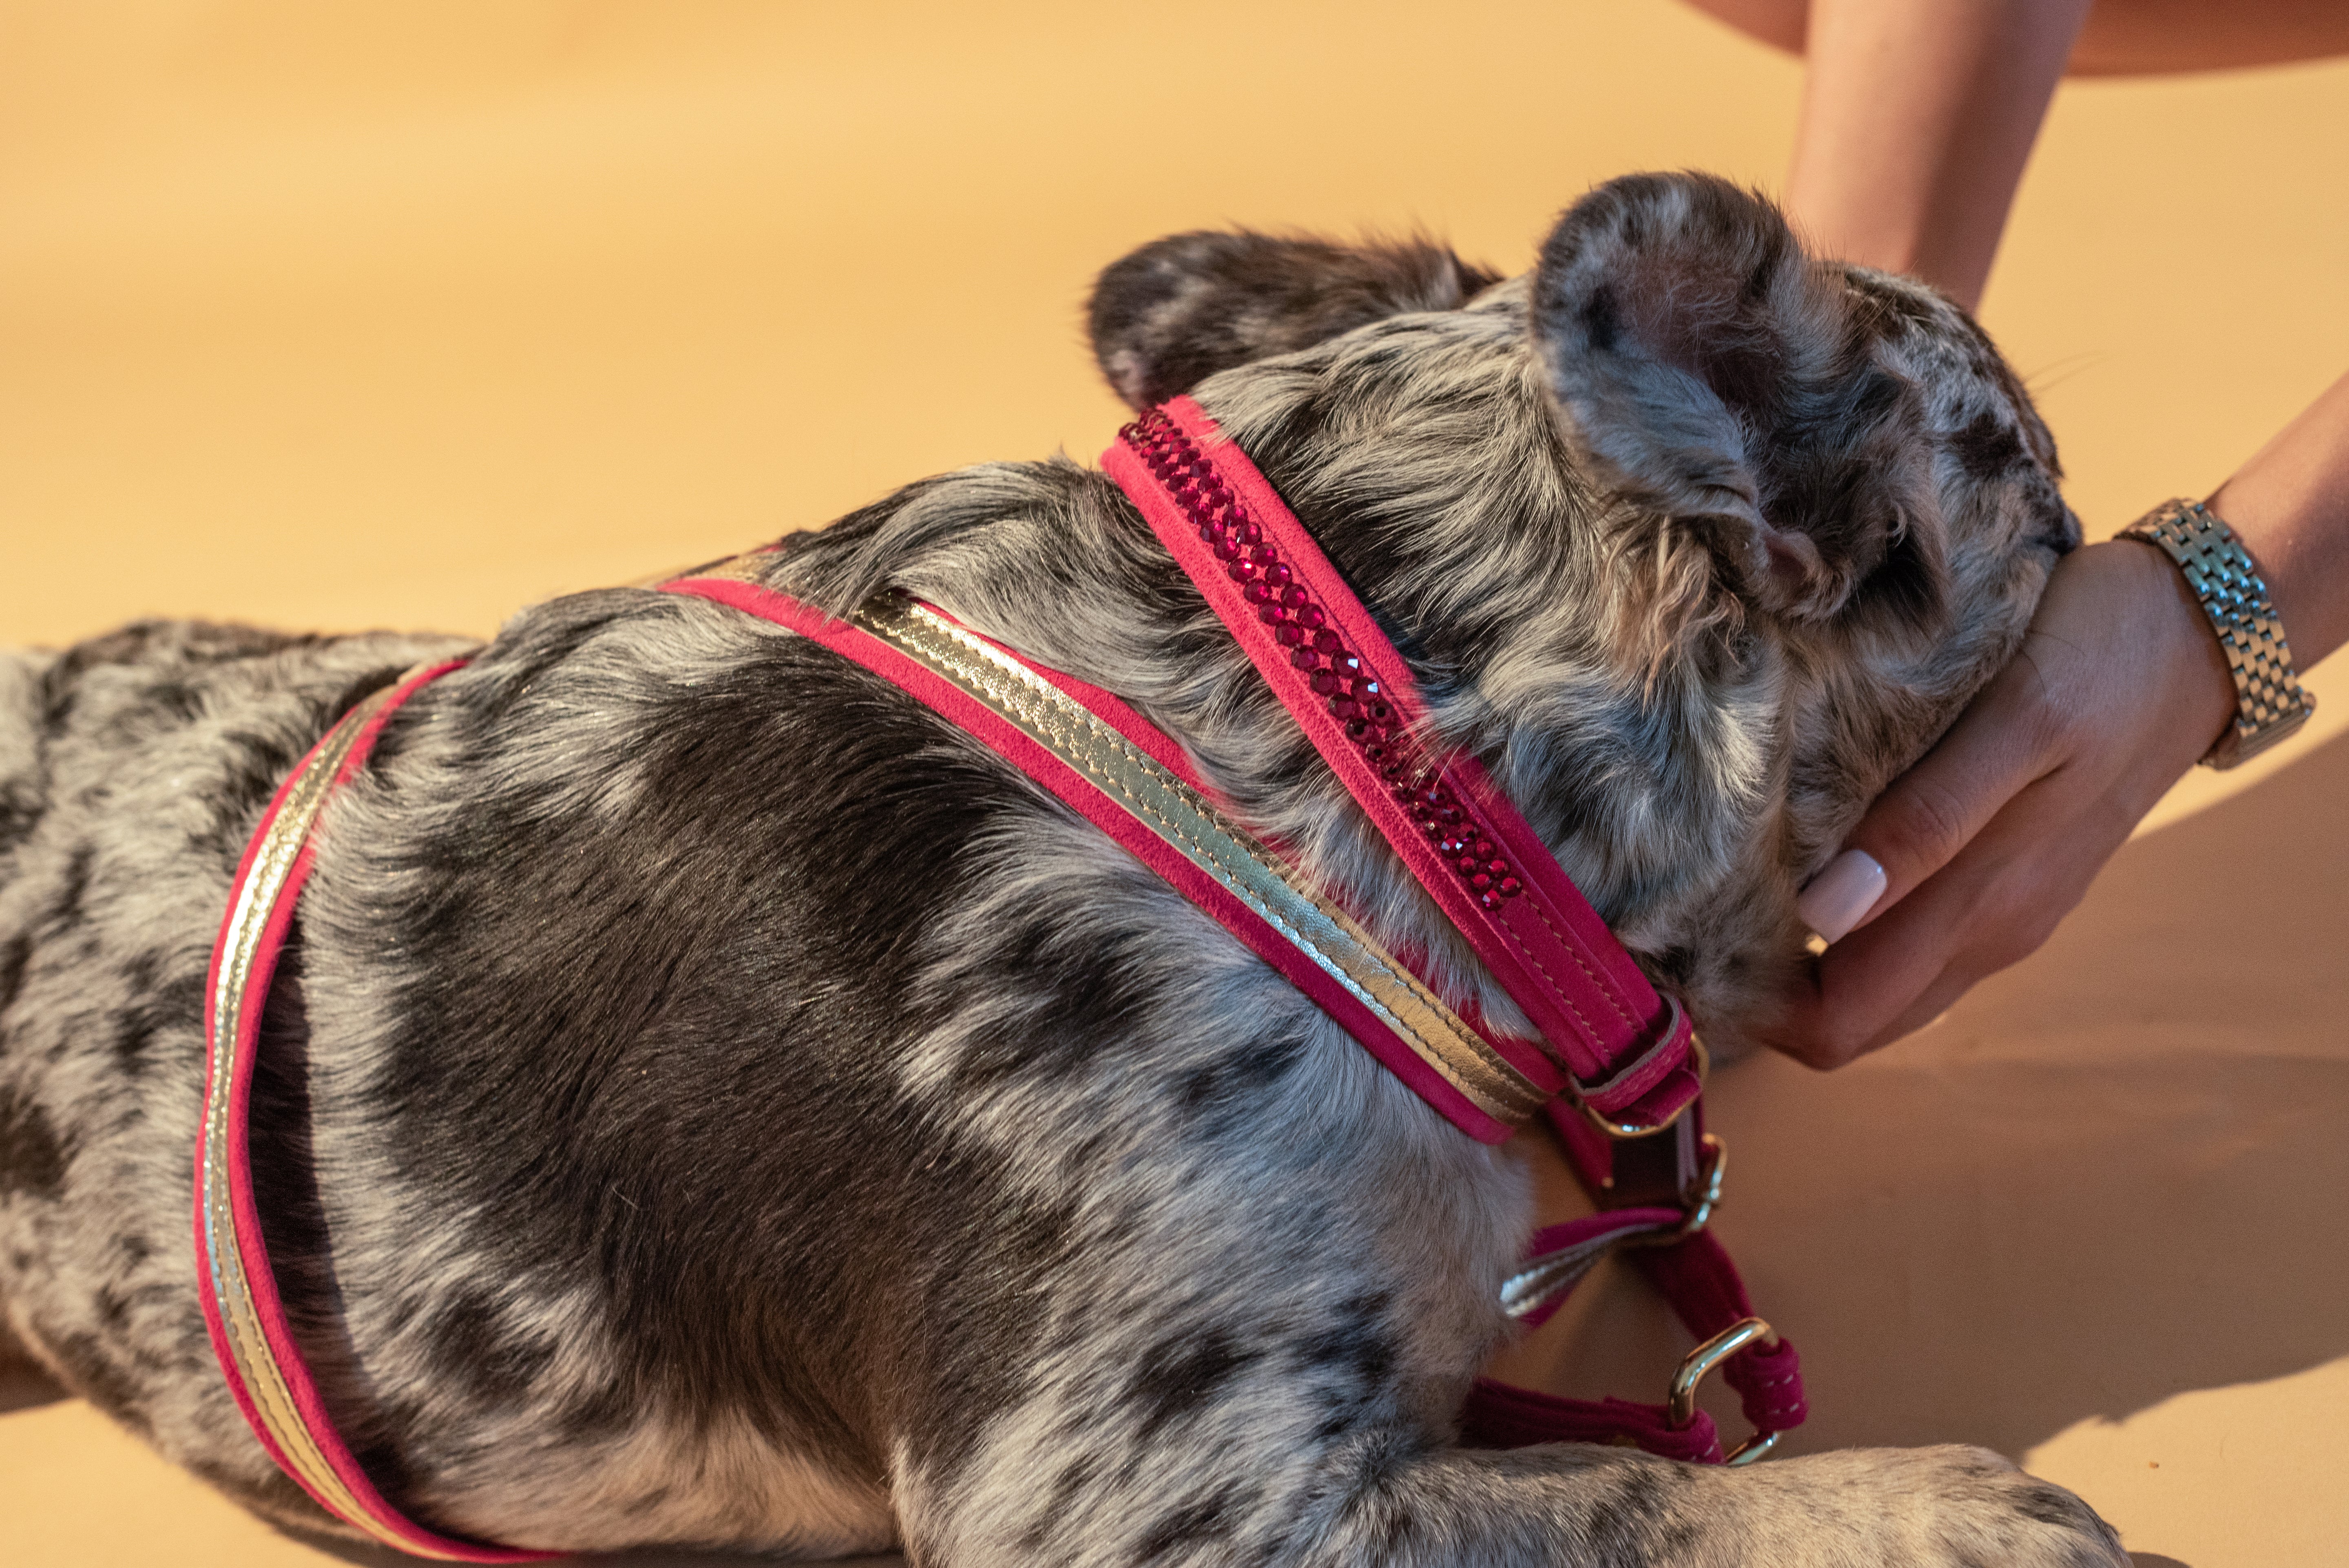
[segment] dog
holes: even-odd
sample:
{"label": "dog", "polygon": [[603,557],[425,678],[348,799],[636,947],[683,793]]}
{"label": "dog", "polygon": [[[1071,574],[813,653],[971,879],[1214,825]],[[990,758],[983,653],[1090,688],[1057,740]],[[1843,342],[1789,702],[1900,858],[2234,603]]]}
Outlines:
{"label": "dog", "polygon": [[[1471,1451],[1454,1439],[1468,1382],[1509,1331],[1495,1295],[1532,1223],[1522,1166],[1450,1127],[1274,971],[1084,820],[904,693],[812,643],[717,603],[619,588],[535,606],[400,711],[326,815],[295,942],[273,985],[253,1108],[254,1179],[286,1307],[339,1428],[384,1493],[436,1529],[518,1546],[597,1552],[655,1542],[822,1557],[900,1545],[915,1563],[2120,1564],[2116,1537],[2075,1497],[1977,1449],[1831,1451],[1730,1470],[1587,1444]],[[1110,266],[1090,305],[1099,362],[1137,408],[1187,389],[1253,459],[1389,629],[1427,695],[1434,739],[1475,753],[1656,983],[1733,1051],[1804,951],[1795,890],[2019,645],[2051,566],[2080,540],[2046,428],[1982,332],[1925,286],[1808,255],[1766,201],[1707,176],[1623,178],[1564,213],[1530,274],[1505,281],[1425,241],[1353,246],[1244,232],[1175,235]],[[336,1528],[265,1456],[234,1407],[207,1341],[188,1235],[208,954],[240,854],[280,779],[351,703],[461,640],[153,623],[0,665],[0,1320],[35,1359],[171,1459],[290,1530]],[[1117,488],[1065,458],[934,477],[793,542],[768,582],[835,614],[893,589],[1127,700],[1181,744],[1214,790],[1453,999],[1519,1018],[1349,799]]]}

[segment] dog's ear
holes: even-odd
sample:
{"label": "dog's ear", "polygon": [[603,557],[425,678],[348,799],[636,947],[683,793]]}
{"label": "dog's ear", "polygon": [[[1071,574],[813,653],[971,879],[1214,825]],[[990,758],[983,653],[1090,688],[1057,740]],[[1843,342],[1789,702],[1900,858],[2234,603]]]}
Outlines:
{"label": "dog's ear", "polygon": [[[1630,176],[1599,187],[1566,212],[1544,246],[1535,283],[1532,331],[1566,438],[1595,479],[1630,501],[1651,531],[1623,542],[1640,560],[1651,657],[1693,626],[1739,619],[1748,607],[1798,620],[1832,615],[1895,546],[1908,541],[1914,509],[1931,502],[1916,440],[1917,394],[1906,380],[1875,364],[1871,337],[1841,268],[1807,257],[1776,209],[1764,199],[1708,175]],[[1926,540],[1907,542],[1912,553],[1932,548]]]}
{"label": "dog's ear", "polygon": [[1185,391],[1219,370],[1306,347],[1388,315],[1456,308],[1499,277],[1459,260],[1449,249],[1423,241],[1347,246],[1314,239],[1282,238],[1243,231],[1190,232],[1164,238],[1114,263],[1098,280],[1090,304],[1091,335],[1096,356],[1113,388],[1133,407],[1146,408]]}

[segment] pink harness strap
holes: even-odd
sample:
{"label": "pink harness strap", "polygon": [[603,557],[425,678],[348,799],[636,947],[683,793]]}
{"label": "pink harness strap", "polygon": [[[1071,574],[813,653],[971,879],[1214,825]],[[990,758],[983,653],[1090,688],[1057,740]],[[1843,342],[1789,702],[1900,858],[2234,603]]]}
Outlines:
{"label": "pink harness strap", "polygon": [[240,1410],[272,1460],[330,1513],[380,1542],[415,1555],[456,1562],[515,1563],[543,1560],[555,1554],[496,1547],[444,1536],[416,1524],[383,1498],[341,1438],[293,1335],[275,1283],[254,1191],[250,1156],[251,1089],[263,1013],[297,899],[316,858],[311,827],[333,789],[357,774],[390,715],[426,684],[466,662],[457,659],[413,672],[354,708],[307,754],[273,799],[242,859],[212,961],[206,1003],[207,1080],[196,1155],[195,1241],[200,1296],[214,1353]]}
{"label": "pink harness strap", "polygon": [[[1298,954],[1294,943],[1178,855],[1115,792],[865,625],[834,619],[756,582],[774,555],[765,551],[666,586],[667,591],[713,600],[802,633],[892,682],[989,746],[1142,859],[1300,986],[1435,1108],[1473,1135],[1494,1141],[1492,1119],[1476,1115],[1367,1010]],[[1536,1233],[1526,1263],[1504,1288],[1504,1308],[1531,1327],[1553,1313],[1588,1268],[1614,1245],[1641,1242],[1638,1263],[1692,1334],[1704,1342],[1757,1322],[1728,1254],[1677,1200],[1702,1184],[1695,1161],[1702,1144],[1701,1104],[1692,1100],[1666,1130],[1629,1143],[1606,1137],[1562,1099],[1546,1107],[1585,1186],[1627,1204]],[[1557,1441],[1628,1441],[1668,1458],[1723,1463],[1720,1436],[1706,1413],[1618,1400],[1578,1401],[1479,1378],[1463,1412],[1463,1439],[1482,1447]],[[1806,1414],[1794,1346],[1774,1336],[1730,1354],[1723,1375],[1743,1395],[1757,1436],[1730,1458],[1757,1457]],[[988,642],[1000,659],[1049,684],[1193,786],[1200,783],[1178,746],[1112,695]],[[931,606],[916,606],[921,614],[953,624]],[[1667,1203],[1644,1202],[1648,1191],[1661,1191]],[[1653,1151],[1626,1164],[1623,1150]]]}
{"label": "pink harness strap", "polygon": [[[1626,1208],[1537,1232],[1516,1282],[1539,1274],[1546,1261],[1563,1255],[1572,1260],[1570,1275],[1524,1312],[1504,1299],[1520,1322],[1534,1327],[1554,1312],[1600,1251],[1619,1243],[1699,1342],[1709,1342],[1756,1319],[1741,1278],[1726,1252],[1709,1231],[1700,1231],[1663,1246],[1646,1244],[1654,1233],[1678,1231],[1683,1217],[1675,1210]],[[1609,1398],[1595,1401],[1568,1398],[1481,1377],[1473,1386],[1462,1417],[1462,1441],[1473,1447],[1504,1448],[1554,1441],[1629,1442],[1664,1457],[1713,1464],[1725,1461],[1717,1429],[1707,1412],[1696,1408],[1677,1422],[1669,1407]],[[1741,1394],[1744,1414],[1756,1435],[1738,1452],[1758,1458],[1774,1445],[1777,1435],[1800,1425],[1808,1414],[1797,1354],[1791,1341],[1773,1336],[1739,1348],[1722,1364],[1724,1379]]]}
{"label": "pink harness strap", "polygon": [[[1406,1033],[1410,999],[1395,992],[1424,988],[1399,965],[1386,963],[1392,985],[1383,989],[1351,982],[1330,964],[1326,948],[1300,939],[1315,911],[1282,919],[1282,910],[1250,893],[1247,872],[1275,871],[1271,851],[1251,841],[1224,855],[1243,875],[1217,874],[1216,857],[1199,853],[1198,843],[1222,825],[1204,819],[1213,809],[1185,818],[1146,806],[1137,769],[1116,754],[1122,741],[1196,793],[1202,787],[1180,748],[1115,696],[1073,677],[1030,663],[957,624],[929,605],[898,605],[875,613],[887,614],[890,636],[823,613],[746,578],[773,556],[756,552],[713,572],[669,583],[663,591],[714,601],[792,630],[885,678],[993,749],[1098,827],[1236,935],[1347,1028],[1374,1057],[1451,1119],[1483,1140],[1498,1142],[1542,1104],[1543,1089],[1510,1083],[1455,1054],[1451,1057],[1412,1044]],[[1050,687],[1105,731],[1087,738],[1061,719],[1040,712],[1033,689],[1023,699],[1016,685],[1022,676]],[[950,629],[948,657],[916,658],[926,626]],[[1039,736],[1056,731],[1061,738],[1049,746]],[[990,689],[999,694],[992,704],[978,694]],[[961,670],[964,685],[942,672]]]}

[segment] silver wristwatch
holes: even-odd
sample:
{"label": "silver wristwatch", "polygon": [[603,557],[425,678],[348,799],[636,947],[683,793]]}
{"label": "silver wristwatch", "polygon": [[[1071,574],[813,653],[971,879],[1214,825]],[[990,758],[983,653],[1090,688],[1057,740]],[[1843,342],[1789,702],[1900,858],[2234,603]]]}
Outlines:
{"label": "silver wristwatch", "polygon": [[2234,723],[2200,761],[2215,769],[2230,769],[2296,732],[2314,710],[2314,701],[2300,686],[2282,625],[2256,562],[2227,524],[2199,502],[2181,498],[2166,502],[2121,531],[2120,536],[2156,544],[2174,560],[2214,627],[2236,685],[2238,703]]}

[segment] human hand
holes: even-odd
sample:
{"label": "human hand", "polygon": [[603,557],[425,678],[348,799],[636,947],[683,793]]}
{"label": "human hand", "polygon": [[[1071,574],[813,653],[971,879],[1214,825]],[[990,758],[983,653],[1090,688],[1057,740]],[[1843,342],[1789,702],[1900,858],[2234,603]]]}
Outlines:
{"label": "human hand", "polygon": [[[2235,713],[2235,686],[2209,621],[2172,564],[2152,545],[2121,540],[2085,547],[2058,563],[2023,647],[1928,755],[1885,790],[1846,841],[1844,853],[1806,890],[1800,912],[1831,944],[1782,998],[1784,1016],[1762,1038],[1816,1068],[1836,1068],[1931,1022],[1977,980],[2033,953],[2082,896],[2093,877],[2163,793],[2205,753]],[[1882,867],[1881,894],[1864,861],[1847,858],[1856,851]]]}

